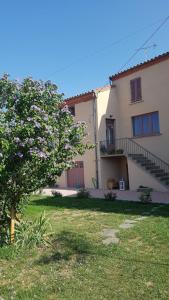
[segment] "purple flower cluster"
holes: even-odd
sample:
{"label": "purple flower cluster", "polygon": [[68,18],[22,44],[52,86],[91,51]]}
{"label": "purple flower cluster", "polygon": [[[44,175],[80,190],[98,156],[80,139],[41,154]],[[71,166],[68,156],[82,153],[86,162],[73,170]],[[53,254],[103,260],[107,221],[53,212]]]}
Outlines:
{"label": "purple flower cluster", "polygon": [[66,104],[61,110],[62,113],[66,113],[70,114],[69,108]]}
{"label": "purple flower cluster", "polygon": [[36,154],[41,158],[42,158],[46,159],[48,157],[47,154],[42,151],[40,151]]}
{"label": "purple flower cluster", "polygon": [[44,115],[43,119],[45,120],[43,121],[48,121],[48,116],[46,115]]}
{"label": "purple flower cluster", "polygon": [[20,158],[24,157],[23,156],[23,153],[19,152],[17,152],[16,155],[17,156]]}
{"label": "purple flower cluster", "polygon": [[17,138],[14,138],[14,142],[20,146],[20,147],[24,147],[25,145],[25,143],[21,142],[20,138],[19,137],[15,137]]}
{"label": "purple flower cluster", "polygon": [[32,105],[30,108],[30,109],[40,112],[42,111],[41,108],[35,105]]}
{"label": "purple flower cluster", "polygon": [[46,139],[41,137],[37,137],[37,141],[40,143],[44,144],[46,141]]}
{"label": "purple flower cluster", "polygon": [[27,119],[28,122],[32,121],[32,119],[33,118],[29,117]]}
{"label": "purple flower cluster", "polygon": [[34,143],[34,139],[32,138],[28,138],[24,141],[28,144],[31,145]]}
{"label": "purple flower cluster", "polygon": [[49,156],[47,154],[36,147],[34,148],[30,148],[29,153],[30,151],[30,155],[36,154],[34,155],[36,155],[40,158],[44,158],[45,159]]}
{"label": "purple flower cluster", "polygon": [[35,121],[34,122],[35,127],[39,129],[40,127],[41,129],[41,124],[39,122]]}
{"label": "purple flower cluster", "polygon": [[17,104],[19,100],[17,96],[15,95],[13,98],[15,104]]}
{"label": "purple flower cluster", "polygon": [[20,139],[21,138],[17,137],[15,138],[14,139],[14,140],[17,144],[20,143]]}
{"label": "purple flower cluster", "polygon": [[65,144],[64,149],[67,150],[71,149],[72,148],[70,144]]}

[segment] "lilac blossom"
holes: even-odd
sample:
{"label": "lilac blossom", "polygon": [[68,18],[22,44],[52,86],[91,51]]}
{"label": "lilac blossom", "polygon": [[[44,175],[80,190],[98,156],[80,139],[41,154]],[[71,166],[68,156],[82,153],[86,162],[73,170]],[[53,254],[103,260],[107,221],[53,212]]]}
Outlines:
{"label": "lilac blossom", "polygon": [[39,137],[37,137],[37,140],[41,143],[42,143],[46,142],[45,138]]}
{"label": "lilac blossom", "polygon": [[22,142],[20,143],[19,144],[20,147],[24,147],[25,145],[26,144]]}
{"label": "lilac blossom", "polygon": [[20,143],[20,139],[21,138],[17,137],[15,139],[14,137],[14,141],[17,143]]}
{"label": "lilac blossom", "polygon": [[16,95],[15,95],[13,99],[15,103],[16,102],[17,102],[18,99]]}
{"label": "lilac blossom", "polygon": [[62,113],[69,113],[70,114],[69,108],[66,104],[61,110]]}
{"label": "lilac blossom", "polygon": [[40,152],[37,152],[38,157],[43,158],[47,158],[47,154],[42,151],[38,151]]}
{"label": "lilac blossom", "polygon": [[34,120],[34,124],[36,128],[41,128],[41,124],[39,122],[35,121]]}
{"label": "lilac blossom", "polygon": [[34,110],[41,112],[42,111],[41,108],[35,105],[33,105],[30,107],[33,111]]}
{"label": "lilac blossom", "polygon": [[38,156],[40,158],[45,158],[45,160],[48,156],[46,153],[40,150],[36,147],[32,148],[31,147],[29,151],[31,155],[34,154]]}
{"label": "lilac blossom", "polygon": [[65,144],[64,149],[67,150],[71,149],[71,146],[69,144]]}
{"label": "lilac blossom", "polygon": [[17,156],[21,158],[23,157],[23,153],[19,152],[17,152],[16,155]]}
{"label": "lilac blossom", "polygon": [[48,116],[46,114],[43,119],[45,120],[43,121],[48,121]]}
{"label": "lilac blossom", "polygon": [[34,141],[34,139],[32,138],[28,138],[24,141],[30,145],[32,145]]}
{"label": "lilac blossom", "polygon": [[28,122],[32,121],[32,119],[33,118],[29,117],[27,119]]}
{"label": "lilac blossom", "polygon": [[81,124],[78,122],[74,124],[73,123],[72,128],[79,128]]}

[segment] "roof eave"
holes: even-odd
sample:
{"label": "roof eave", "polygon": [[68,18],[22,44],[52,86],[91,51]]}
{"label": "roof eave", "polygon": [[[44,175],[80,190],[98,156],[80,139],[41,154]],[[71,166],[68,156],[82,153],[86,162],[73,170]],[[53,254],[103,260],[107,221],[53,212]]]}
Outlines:
{"label": "roof eave", "polygon": [[133,67],[121,72],[111,76],[109,76],[109,79],[111,82],[127,76],[132,74],[136,72],[151,66],[157,64],[166,60],[169,59],[169,52],[167,52],[163,54],[156,57],[152,59],[137,65]]}

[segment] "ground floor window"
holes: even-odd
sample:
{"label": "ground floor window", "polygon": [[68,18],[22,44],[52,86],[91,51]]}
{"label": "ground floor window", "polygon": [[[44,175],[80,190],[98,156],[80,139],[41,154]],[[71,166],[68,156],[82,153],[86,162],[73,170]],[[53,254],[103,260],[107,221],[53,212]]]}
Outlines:
{"label": "ground floor window", "polygon": [[157,112],[151,112],[153,113],[149,113],[132,117],[133,136],[135,137],[139,137],[155,135],[160,133],[159,120],[159,113]]}

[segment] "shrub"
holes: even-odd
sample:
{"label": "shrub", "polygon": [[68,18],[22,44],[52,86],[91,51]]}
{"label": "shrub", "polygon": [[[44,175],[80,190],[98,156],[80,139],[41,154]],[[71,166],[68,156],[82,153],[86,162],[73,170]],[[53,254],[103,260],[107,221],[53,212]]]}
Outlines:
{"label": "shrub", "polygon": [[[141,188],[141,193],[139,197],[139,200],[143,203],[148,203],[152,202],[152,198],[151,195],[152,189],[150,188]],[[140,192],[140,189],[139,190]]]}
{"label": "shrub", "polygon": [[124,150],[122,149],[117,149],[115,153],[118,154],[123,154]]}
{"label": "shrub", "polygon": [[90,196],[89,190],[88,192],[85,188],[83,188],[79,190],[77,194],[77,197],[80,198],[89,198]]}
{"label": "shrub", "polygon": [[100,150],[102,154],[105,154],[106,152],[106,146],[103,144],[100,145]]}
{"label": "shrub", "polygon": [[52,191],[52,195],[56,198],[62,198],[62,194],[60,192],[56,191]]}
{"label": "shrub", "polygon": [[92,183],[95,190],[97,187],[97,182],[96,178],[92,177]]}
{"label": "shrub", "polygon": [[115,201],[117,198],[117,194],[112,192],[109,192],[104,194],[105,200],[111,201]]}
{"label": "shrub", "polygon": [[16,247],[23,248],[31,248],[33,247],[42,245],[47,243],[47,231],[49,227],[50,226],[49,221],[45,216],[44,212],[43,214],[41,214],[39,218],[35,219],[34,221],[30,221],[26,220],[27,221],[21,221],[16,227],[15,236],[16,244],[15,242]]}

